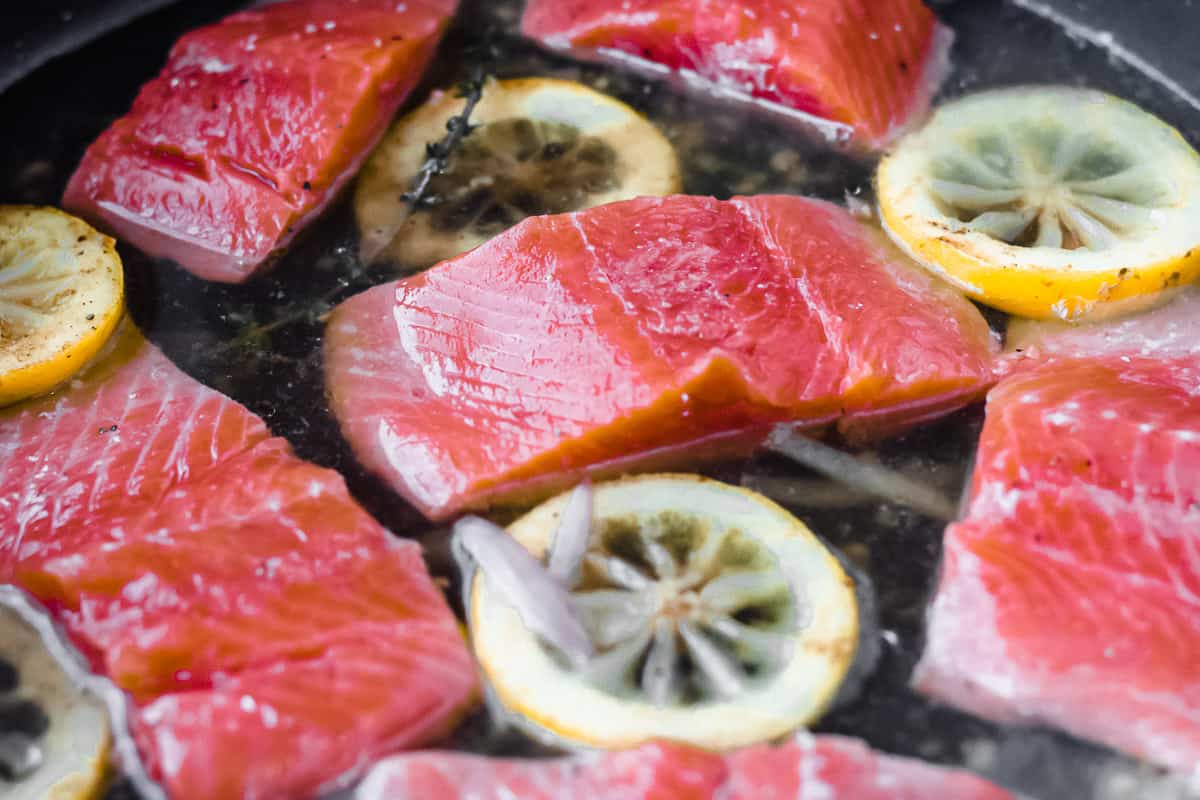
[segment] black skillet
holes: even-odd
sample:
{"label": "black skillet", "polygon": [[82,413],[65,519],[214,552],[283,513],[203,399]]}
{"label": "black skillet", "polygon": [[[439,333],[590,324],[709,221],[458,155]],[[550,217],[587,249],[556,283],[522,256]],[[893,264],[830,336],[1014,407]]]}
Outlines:
{"label": "black skillet", "polygon": [[[450,576],[443,535],[358,468],[336,431],[322,401],[318,317],[333,302],[393,276],[384,269],[365,270],[357,263],[353,220],[341,202],[291,249],[274,271],[239,288],[206,284],[169,265],[153,265],[134,250],[124,247],[132,312],[143,329],[185,370],[246,404],[295,445],[300,455],[344,472],[355,495],[393,531],[425,541],[433,571]],[[885,656],[859,699],[822,719],[818,730],[858,736],[884,750],[973,769],[1031,797],[1053,800],[1185,798],[1161,784],[1155,771],[1100,748],[1045,730],[1001,727],[927,702],[906,687],[921,646],[922,618],[940,556],[940,525],[887,503],[865,503],[847,510],[798,505],[794,510],[870,574],[877,590]],[[0,11],[0,203],[55,203],[87,144],[128,107],[139,85],[158,71],[172,42],[182,33],[247,4],[236,0],[41,0],[34,9]],[[1200,4],[1187,0],[934,0],[930,3],[957,34],[954,72],[943,91],[944,97],[998,85],[1049,82],[1094,86],[1134,100],[1179,128],[1194,145],[1200,141]],[[580,79],[620,97],[654,118],[682,150],[687,192],[718,195],[773,191],[814,194],[836,200],[869,192],[870,166],[851,161],[748,111],[681,95],[673,88],[543,53],[509,34],[519,0],[463,0],[464,9],[414,102],[433,86],[453,84],[469,67],[461,55],[486,37],[500,49],[497,71],[503,75],[550,74]],[[952,492],[962,487],[981,416],[975,408],[881,448],[878,456]],[[491,737],[480,719],[466,725],[453,744],[478,752],[536,754],[529,742]],[[762,458],[709,471],[735,481],[744,476],[803,477],[796,469]],[[796,149],[807,166],[803,176],[764,168],[779,149]]]}

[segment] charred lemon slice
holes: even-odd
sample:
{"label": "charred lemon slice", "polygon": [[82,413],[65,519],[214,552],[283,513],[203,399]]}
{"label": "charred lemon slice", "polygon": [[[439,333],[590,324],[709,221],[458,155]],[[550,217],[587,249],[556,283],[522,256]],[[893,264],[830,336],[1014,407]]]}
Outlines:
{"label": "charred lemon slice", "polygon": [[112,239],[98,233],[82,221],[55,209],[20,206],[0,206],[0,407],[49,391],[77,372],[106,344],[123,315],[123,270]]}
{"label": "charred lemon slice", "polygon": [[854,583],[836,558],[797,518],[753,492],[694,476],[652,474],[597,486],[587,537],[581,537],[577,568],[555,564],[549,555],[560,517],[570,515],[568,495],[546,502],[507,529],[532,556],[549,563],[550,574],[567,575],[570,601],[591,641],[587,659],[568,659],[535,634],[514,608],[497,595],[485,572],[477,573],[467,591],[468,614],[475,650],[496,702],[526,728],[553,741],[605,748],[629,747],[652,739],[668,739],[719,751],[772,739],[813,721],[831,704],[856,658],[860,619]]}
{"label": "charred lemon slice", "polygon": [[462,112],[466,100],[449,92],[438,92],[430,101],[396,123],[365,166],[356,189],[355,204],[364,258],[372,262],[378,254],[408,270],[423,268],[473,248],[529,216],[567,212],[642,195],[664,195],[680,191],[679,165],[673,148],[655,126],[625,104],[578,83],[556,79],[532,78],[488,82],[470,121],[476,127],[451,155],[448,170],[432,179],[424,205],[412,214],[404,196],[425,160],[427,144],[443,138],[449,120]]}
{"label": "charred lemon slice", "polygon": [[38,632],[14,607],[0,601],[0,795],[8,800],[82,800],[99,796],[104,786],[107,770],[109,737],[106,710],[101,702],[77,688],[49,650]]}
{"label": "charred lemon slice", "polygon": [[1130,311],[1161,299],[1163,291],[1191,281],[1200,273],[1200,157],[1172,127],[1132,104],[1097,91],[1059,87],[1002,89],[970,96],[941,107],[924,129],[904,139],[878,168],[877,190],[882,219],[891,236],[918,261],[950,280],[981,302],[1021,316],[1073,320]]}

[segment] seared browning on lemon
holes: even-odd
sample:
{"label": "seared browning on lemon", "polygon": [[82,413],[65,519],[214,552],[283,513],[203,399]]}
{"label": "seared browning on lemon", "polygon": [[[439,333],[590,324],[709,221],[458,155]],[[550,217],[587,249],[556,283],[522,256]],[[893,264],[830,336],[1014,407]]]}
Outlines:
{"label": "seared browning on lemon", "polygon": [[988,91],[944,105],[922,130],[905,138],[881,164],[876,181],[882,219],[891,236],[922,264],[944,276],[980,302],[1026,317],[1074,320],[1127,312],[1158,301],[1168,291],[1200,275],[1200,157],[1173,128],[1134,105],[1101,92],[1063,87],[1021,88]]}
{"label": "seared browning on lemon", "polygon": [[24,206],[0,206],[0,407],[49,391],[79,371],[107,342],[123,315],[123,270],[112,240],[78,219],[55,209]]}
{"label": "seared browning on lemon", "polygon": [[52,655],[38,633],[18,611],[0,601],[0,795],[8,800],[86,800],[100,795],[107,773],[109,737],[106,711],[100,701],[78,689]]}
{"label": "seared browning on lemon", "polygon": [[528,216],[566,212],[641,195],[664,195],[680,191],[679,165],[672,147],[656,127],[625,104],[578,83],[556,79],[532,78],[488,82],[470,121],[477,127],[452,154],[447,172],[434,178],[426,195],[432,202],[412,214],[403,196],[426,158],[426,145],[443,137],[448,120],[462,111],[466,100],[444,91],[394,125],[366,165],[356,188],[355,205],[364,255],[369,261],[379,254],[407,269],[423,268],[477,246]]}
{"label": "seared browning on lemon", "polygon": [[[498,702],[525,727],[554,741],[608,748],[628,747],[659,737],[720,751],[775,738],[815,720],[832,701],[856,656],[860,624],[854,584],[839,562],[804,525],[780,507],[752,492],[695,476],[651,475],[600,485],[594,491],[594,513],[582,568],[569,590],[596,652],[584,666],[572,666],[530,632],[514,609],[498,600],[485,577],[475,577],[468,593],[468,615],[476,654]],[[544,559],[568,499],[565,495],[542,505],[509,527],[509,533],[533,555]]]}

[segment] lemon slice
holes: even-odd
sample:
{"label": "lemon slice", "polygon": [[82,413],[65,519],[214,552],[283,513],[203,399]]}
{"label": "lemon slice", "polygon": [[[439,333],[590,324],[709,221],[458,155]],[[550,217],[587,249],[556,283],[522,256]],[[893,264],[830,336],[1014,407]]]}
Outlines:
{"label": "lemon slice", "polygon": [[8,800],[82,800],[98,797],[106,782],[110,738],[106,710],[100,700],[79,689],[56,660],[37,631],[14,609],[0,602],[0,795]]}
{"label": "lemon slice", "polygon": [[[799,521],[777,505],[752,492],[692,475],[648,475],[596,486],[590,533],[569,594],[595,649],[585,665],[575,666],[531,632],[517,611],[502,601],[480,572],[468,588],[468,617],[476,654],[496,700],[520,725],[550,741],[606,748],[630,747],[652,739],[666,739],[720,751],[772,739],[815,720],[831,704],[854,662],[859,645],[859,611],[854,582],[834,555]],[[508,527],[509,533],[535,557],[545,559],[570,496],[563,495],[537,508]]]}
{"label": "lemon slice", "polygon": [[919,262],[939,273],[979,301],[1017,315],[1070,321],[1128,312],[1162,299],[1161,292],[1192,281],[1200,271],[1200,157],[1173,128],[1132,104],[1098,91],[1060,87],[1027,87],[984,92],[942,106],[922,130],[904,139],[880,165],[876,181],[881,217],[890,235]]}
{"label": "lemon slice", "polygon": [[567,212],[642,195],[664,195],[680,191],[680,167],[672,146],[655,126],[625,104],[576,82],[543,78],[489,80],[470,121],[477,127],[453,152],[447,171],[433,179],[426,197],[433,201],[412,214],[403,197],[426,158],[426,145],[444,137],[448,120],[462,111],[466,101],[451,92],[438,92],[431,100],[396,123],[364,167],[356,189],[355,205],[364,259],[371,262],[379,255],[408,269],[423,268],[471,249],[529,216]]}
{"label": "lemon slice", "polygon": [[107,342],[123,315],[123,270],[112,239],[102,235],[82,221],[55,209],[23,206],[0,206],[0,407],[47,392],[79,371]]}

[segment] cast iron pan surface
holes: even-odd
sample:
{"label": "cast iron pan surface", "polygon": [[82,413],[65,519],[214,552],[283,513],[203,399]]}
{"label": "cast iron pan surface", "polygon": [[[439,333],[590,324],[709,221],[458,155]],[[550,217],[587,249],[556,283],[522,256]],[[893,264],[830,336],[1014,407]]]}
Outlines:
{"label": "cast iron pan surface", "polygon": [[[256,411],[305,458],[342,471],[356,497],[396,534],[424,541],[432,571],[453,579],[444,530],[433,530],[418,514],[359,468],[323,402],[319,316],[337,302],[369,286],[395,278],[386,268],[364,269],[358,262],[353,214],[344,198],[290,249],[273,271],[242,286],[211,285],[123,246],[133,316],[145,332],[184,370]],[[1049,730],[1001,727],[929,702],[906,687],[922,646],[924,611],[934,584],[941,548],[940,524],[887,503],[866,503],[846,510],[793,505],[793,510],[871,576],[877,595],[884,657],[859,698],[824,717],[816,730],[861,737],[882,750],[970,768],[1032,798],[1183,800],[1187,795],[1149,767]],[[215,20],[245,3],[156,0],[75,3],[43,1],[36,11],[0,15],[0,203],[55,204],[87,145],[129,106],[140,85],[159,70],[174,39],[189,29]],[[956,33],[953,72],[942,93],[945,98],[994,86],[1028,83],[1062,83],[1096,87],[1133,100],[1177,127],[1195,145],[1200,137],[1200,49],[1186,31],[1200,32],[1200,5],[1183,0],[1143,3],[1091,0],[1020,1],[1038,14],[1007,0],[961,0],[931,4]],[[413,104],[435,86],[451,85],[471,67],[462,54],[486,39],[497,47],[499,76],[551,75],[581,80],[620,98],[654,119],[681,151],[687,193],[720,195],[769,192],[805,193],[843,202],[847,193],[868,198],[871,165],[854,162],[752,111],[684,94],[668,85],[549,54],[514,36],[520,0],[467,0]],[[883,447],[878,458],[957,495],[965,482],[983,412],[976,407]],[[497,736],[480,716],[464,725],[452,745],[494,754],[549,754],[513,734]],[[813,477],[766,457],[706,471],[735,483],[745,476]],[[804,169],[770,169],[771,156],[785,149],[800,154]],[[1090,31],[1071,29],[1072,19],[1088,24]],[[129,796],[128,787],[117,786],[111,796]],[[1103,34],[1114,32],[1115,49]]]}

